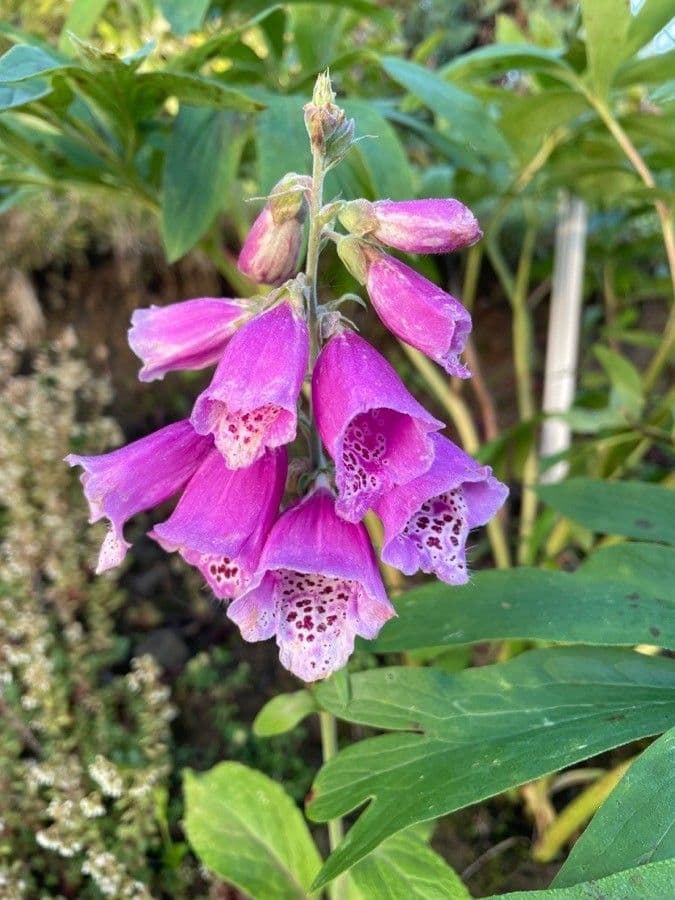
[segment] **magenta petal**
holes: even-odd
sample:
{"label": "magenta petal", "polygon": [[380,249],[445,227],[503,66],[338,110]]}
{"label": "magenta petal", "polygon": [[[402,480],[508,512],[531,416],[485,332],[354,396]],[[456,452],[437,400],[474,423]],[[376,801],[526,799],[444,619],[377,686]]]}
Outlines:
{"label": "magenta petal", "polygon": [[153,306],[136,310],[132,316],[128,338],[131,349],[144,363],[139,375],[140,380],[146,382],[163,378],[168,371],[187,369],[200,369],[216,363],[220,358],[227,342],[246,315],[246,301],[221,298],[201,298],[172,304],[163,307]]}
{"label": "magenta petal", "polygon": [[383,561],[410,575],[419,570],[430,573],[451,584],[462,584],[468,581],[465,553],[467,535],[470,529],[486,523],[500,509],[508,494],[508,488],[493,476],[490,467],[482,466],[443,436],[434,434],[432,438],[436,456],[428,472],[405,485],[392,489],[376,503],[375,510],[382,520],[384,527]]}
{"label": "magenta petal", "polygon": [[428,469],[433,459],[433,446],[428,434],[445,427],[419,404],[406,389],[393,368],[370,344],[352,332],[344,332],[332,338],[324,347],[315,366],[312,385],[313,407],[318,429],[325,445],[336,464],[336,481],[339,492],[337,507],[339,515],[353,522],[358,521],[382,494],[396,485],[406,483]]}
{"label": "magenta petal", "polygon": [[373,235],[384,244],[403,251],[417,253],[447,253],[473,244],[483,236],[478,222],[470,210],[456,199],[423,199],[406,201],[394,201],[384,200],[373,203],[372,210],[377,222]]}
{"label": "magenta petal", "polygon": [[295,217],[279,223],[274,222],[271,209],[267,205],[256,219],[242,247],[237,263],[239,270],[256,282],[273,285],[280,285],[295,275],[298,271],[303,232],[303,223]]}
{"label": "magenta petal", "polygon": [[185,560],[200,570],[216,595],[222,599],[237,596],[248,586],[257,567],[264,542],[277,513],[284,490],[287,470],[286,449],[271,450],[248,468],[234,470],[227,468],[219,450],[213,449],[190,480],[173,513],[166,521],[155,526],[150,535],[168,552],[178,551]]}
{"label": "magenta petal", "polygon": [[459,360],[472,326],[470,314],[460,302],[398,260],[386,254],[378,253],[369,264],[367,276],[367,288],[371,301],[383,323],[399,338],[432,358],[450,374],[462,378],[470,377],[470,372]]}
{"label": "magenta petal", "polygon": [[158,505],[179,491],[196,470],[212,446],[212,441],[197,434],[186,419],[168,426],[112,452],[95,456],[68,455],[65,460],[72,466],[81,465],[84,469],[81,480],[90,509],[90,523],[105,517],[110,520],[111,528],[102,545],[97,572],[104,571],[120,563],[130,545],[123,538],[123,527],[127,520],[138,513]]}
{"label": "magenta petal", "polygon": [[282,664],[306,682],[324,678],[344,665],[352,652],[356,634],[373,639],[394,611],[386,596],[370,541],[364,526],[347,522],[336,514],[334,497],[325,486],[320,486],[284,513],[273,526],[261,558],[259,570],[251,590],[232,603],[227,613],[239,626],[245,639],[257,640],[270,631],[273,623]]}
{"label": "magenta petal", "polygon": [[283,302],[243,324],[228,343],[211,383],[197,398],[191,418],[195,430],[201,434],[213,434],[216,444],[230,469],[246,467],[262,456],[266,449],[283,445],[295,439],[297,424],[297,400],[308,365],[309,337],[305,320],[297,314],[289,302]]}

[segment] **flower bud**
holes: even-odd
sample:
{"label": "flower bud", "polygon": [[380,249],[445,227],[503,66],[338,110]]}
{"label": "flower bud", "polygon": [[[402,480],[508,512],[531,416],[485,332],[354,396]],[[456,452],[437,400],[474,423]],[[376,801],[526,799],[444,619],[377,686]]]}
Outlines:
{"label": "flower bud", "polygon": [[372,250],[365,242],[356,237],[346,236],[337,241],[336,247],[339,257],[347,269],[360,284],[365,284],[368,277],[368,272],[371,260]]}
{"label": "flower bud", "polygon": [[258,283],[280,285],[297,273],[299,265],[304,223],[307,211],[305,192],[311,179],[289,172],[274,187],[265,207],[255,221],[242,247],[238,261],[238,269]]}
{"label": "flower bud", "polygon": [[337,163],[346,155],[353,142],[355,125],[353,119],[346,119],[345,111],[334,103],[335,97],[328,74],[324,73],[318,76],[313,95],[312,101],[304,106],[305,124],[312,146],[321,152],[329,166]]}

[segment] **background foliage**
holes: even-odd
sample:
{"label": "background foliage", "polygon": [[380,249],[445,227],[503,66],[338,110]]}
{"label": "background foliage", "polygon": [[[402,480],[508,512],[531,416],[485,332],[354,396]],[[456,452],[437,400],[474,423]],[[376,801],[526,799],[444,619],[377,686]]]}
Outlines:
{"label": "background foliage", "polygon": [[[0,207],[5,219],[3,318],[15,321],[2,353],[0,660],[2,691],[0,884],[9,896],[223,896],[223,881],[254,897],[303,897],[325,885],[347,897],[468,897],[456,865],[474,896],[548,885],[568,847],[574,844],[545,897],[664,897],[673,878],[674,603],[673,392],[666,382],[675,329],[669,309],[675,253],[672,223],[673,60],[671,2],[647,0],[634,10],[613,0],[375,4],[365,0],[276,4],[219,0],[5,3],[0,28]],[[486,238],[462,256],[426,264],[424,273],[460,295],[475,316],[470,386],[449,383],[431,366],[359,318],[416,392],[430,394],[465,448],[491,464],[512,489],[510,509],[473,547],[474,578],[466,588],[404,583],[386,572],[399,614],[342,674],[309,693],[282,679],[263,648],[240,649],[194,575],[143,545],[120,583],[89,576],[93,547],[72,478],[59,463],[68,448],[96,452],[122,439],[107,411],[111,400],[129,438],[158,423],[156,410],[138,401],[121,338],[130,307],[200,294],[249,294],[254,288],[235,268],[237,250],[265,193],[285,171],[307,171],[308,150],[300,112],[317,74],[327,66],[362,139],[329,181],[328,194],[356,197],[458,196],[478,213]],[[567,482],[537,486],[552,462],[539,454],[542,376],[557,215],[567,197],[582,198],[588,209],[578,390],[567,418],[573,432]],[[315,724],[318,709],[340,717],[343,749],[320,769]],[[351,827],[344,842],[326,861],[322,823],[341,815]],[[185,414],[195,378],[183,375],[165,390],[172,412]],[[322,276],[331,293],[352,286],[329,258]],[[70,321],[79,335],[53,338]],[[469,820],[457,811],[480,802]]]}

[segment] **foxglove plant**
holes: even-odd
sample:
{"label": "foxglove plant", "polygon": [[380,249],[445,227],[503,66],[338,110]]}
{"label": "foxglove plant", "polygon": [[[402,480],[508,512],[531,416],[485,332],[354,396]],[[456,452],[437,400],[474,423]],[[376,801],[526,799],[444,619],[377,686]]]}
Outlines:
{"label": "foxglove plant", "polygon": [[[231,601],[227,612],[248,642],[276,638],[282,664],[305,682],[324,678],[344,666],[353,650],[355,637],[374,638],[393,613],[363,519],[370,510],[380,516],[384,528],[383,561],[410,575],[421,569],[453,585],[467,582],[466,541],[469,529],[487,522],[504,502],[508,490],[494,476],[439,433],[443,426],[408,391],[395,371],[339,311],[349,294],[322,307],[317,296],[318,258],[323,247],[332,240],[345,266],[365,288],[380,319],[398,338],[425,353],[453,376],[470,377],[461,359],[472,320],[462,304],[389,253],[385,247],[413,253],[446,253],[474,243],[482,234],[473,214],[456,199],[323,202],[324,175],[342,160],[354,141],[354,124],[336,104],[328,76],[321,75],[304,115],[314,161],[311,176],[289,173],[276,184],[242,247],[238,266],[249,278],[275,288],[253,300],[204,298],[134,312],[128,341],[143,363],[140,380],[160,379],[169,371],[217,365],[212,380],[197,398],[190,418],[101,457],[68,456],[68,462],[84,467],[83,482],[94,520],[106,516],[113,526],[102,548],[99,571],[120,563],[128,547],[121,529],[128,518],[182,492],[173,513],[149,532],[153,540],[198,568],[218,598]],[[309,459],[293,460],[293,484],[301,488],[299,497],[289,496],[281,512],[289,464],[288,453],[300,430],[308,441]],[[306,237],[305,271],[298,272]]]}

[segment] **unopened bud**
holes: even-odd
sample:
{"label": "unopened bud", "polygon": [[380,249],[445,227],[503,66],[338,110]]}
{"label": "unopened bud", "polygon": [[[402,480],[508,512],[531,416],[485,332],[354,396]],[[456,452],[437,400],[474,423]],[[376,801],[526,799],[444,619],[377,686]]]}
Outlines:
{"label": "unopened bud", "polygon": [[280,225],[292,219],[296,219],[301,222],[305,221],[307,210],[306,191],[311,188],[311,178],[293,173],[288,173],[276,184],[269,195],[268,204],[275,224]]}
{"label": "unopened bud", "polygon": [[321,151],[329,164],[334,164],[344,157],[353,142],[354,130],[354,121],[346,118],[345,111],[334,103],[335,97],[328,73],[324,73],[318,76],[311,102],[305,105],[304,110],[306,127],[312,146]]}
{"label": "unopened bud", "polygon": [[368,244],[356,237],[347,236],[340,239],[336,245],[338,254],[341,260],[347,269],[360,284],[365,284],[367,280],[368,270],[372,260],[373,254],[377,255],[377,251],[370,247]]}

